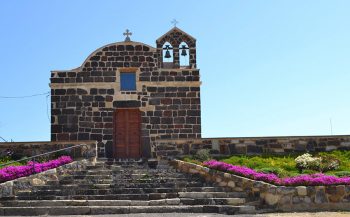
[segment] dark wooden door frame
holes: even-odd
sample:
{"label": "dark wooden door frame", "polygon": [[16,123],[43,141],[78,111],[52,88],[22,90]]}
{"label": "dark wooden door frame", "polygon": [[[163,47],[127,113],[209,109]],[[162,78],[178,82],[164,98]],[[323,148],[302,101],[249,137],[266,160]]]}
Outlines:
{"label": "dark wooden door frame", "polygon": [[[139,124],[139,157],[142,157],[142,151],[141,153],[142,147],[141,130],[142,123],[141,122],[141,112],[139,108],[119,108],[115,110],[113,114],[113,157],[116,158],[117,156],[117,152],[116,148],[117,138],[116,132],[117,124],[117,112],[120,110],[137,110],[138,114]],[[125,147],[127,148],[127,158],[129,158],[129,147]]]}

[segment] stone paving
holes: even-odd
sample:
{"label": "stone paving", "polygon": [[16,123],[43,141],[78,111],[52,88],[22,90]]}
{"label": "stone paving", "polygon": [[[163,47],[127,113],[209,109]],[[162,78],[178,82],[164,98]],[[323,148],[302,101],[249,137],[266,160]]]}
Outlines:
{"label": "stone paving", "polygon": [[[246,215],[235,215],[233,216],[240,217],[350,217],[350,212],[317,212],[315,213],[274,213],[268,214]],[[101,217],[113,217],[117,216],[124,217],[225,217],[228,215],[218,214],[205,214],[207,213],[199,214],[177,213],[169,213],[151,214],[147,214],[142,213],[138,214],[129,214],[107,215],[77,215],[73,217],[90,217],[94,216]],[[55,216],[58,217],[68,217],[66,216]]]}

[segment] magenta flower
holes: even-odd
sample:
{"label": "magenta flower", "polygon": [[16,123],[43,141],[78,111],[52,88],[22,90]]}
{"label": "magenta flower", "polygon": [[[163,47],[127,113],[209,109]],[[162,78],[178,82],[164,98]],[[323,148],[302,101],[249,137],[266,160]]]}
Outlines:
{"label": "magenta flower", "polygon": [[209,160],[211,161],[204,162],[203,165],[209,168],[214,169],[225,172],[228,172],[237,175],[249,178],[254,180],[261,181],[277,185],[291,186],[304,185],[338,185],[342,184],[346,185],[350,184],[350,177],[339,177],[327,175],[321,173],[309,175],[301,175],[293,177],[280,178],[276,175],[272,173],[268,174],[266,173],[258,172],[253,169],[242,166],[238,166],[214,160]]}
{"label": "magenta flower", "polygon": [[0,182],[3,182],[31,175],[35,173],[39,173],[47,170],[52,169],[65,164],[72,162],[74,160],[69,156],[62,156],[57,159],[46,162],[41,163],[29,161],[27,165],[17,166],[8,166],[1,169],[0,170]]}

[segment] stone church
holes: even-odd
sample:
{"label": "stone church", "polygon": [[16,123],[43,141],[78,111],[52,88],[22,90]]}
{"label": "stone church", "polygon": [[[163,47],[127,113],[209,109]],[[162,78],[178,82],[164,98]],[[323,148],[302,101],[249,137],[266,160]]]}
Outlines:
{"label": "stone church", "polygon": [[51,141],[70,141],[93,140],[98,142],[98,157],[119,158],[146,158],[155,157],[154,142],[161,139],[182,139],[201,138],[200,74],[196,64],[196,39],[175,26],[156,40],[156,47],[130,40],[131,33],[128,29],[124,34],[125,41],[109,44],[97,49],[87,57],[80,67],[70,70],[57,70],[51,72]]}

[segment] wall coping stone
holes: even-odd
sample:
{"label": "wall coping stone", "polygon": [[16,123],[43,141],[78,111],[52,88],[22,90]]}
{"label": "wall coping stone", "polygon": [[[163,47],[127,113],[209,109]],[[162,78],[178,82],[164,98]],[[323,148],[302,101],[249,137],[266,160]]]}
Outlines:
{"label": "wall coping stone", "polygon": [[207,140],[226,140],[245,139],[277,139],[282,138],[280,139],[287,138],[350,138],[350,135],[307,135],[303,136],[269,136],[263,137],[265,136],[257,137],[217,137],[201,138],[195,139],[197,138],[191,139],[157,139],[157,142],[172,142],[177,141],[181,142],[194,141],[192,142]]}

